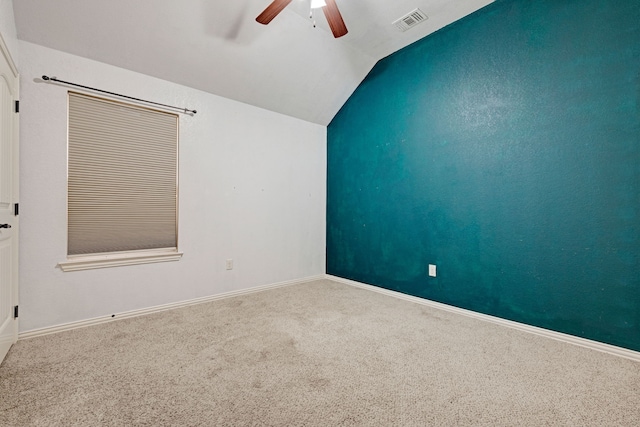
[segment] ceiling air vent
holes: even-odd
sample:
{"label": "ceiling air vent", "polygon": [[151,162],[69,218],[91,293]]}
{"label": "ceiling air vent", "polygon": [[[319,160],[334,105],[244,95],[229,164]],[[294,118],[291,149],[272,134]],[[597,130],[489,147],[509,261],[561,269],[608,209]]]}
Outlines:
{"label": "ceiling air vent", "polygon": [[393,23],[398,29],[404,32],[411,28],[428,19],[427,15],[419,9],[416,9],[395,21]]}

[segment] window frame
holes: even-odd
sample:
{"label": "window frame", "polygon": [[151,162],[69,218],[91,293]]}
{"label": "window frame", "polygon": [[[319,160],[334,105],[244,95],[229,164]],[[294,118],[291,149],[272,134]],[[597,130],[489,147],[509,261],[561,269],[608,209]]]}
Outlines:
{"label": "window frame", "polygon": [[[67,95],[67,182],[66,197],[67,219],[67,260],[58,264],[62,271],[73,271],[120,266],[144,264],[173,261],[179,261],[184,253],[179,251],[179,235],[178,231],[179,225],[179,138],[180,132],[179,115],[174,113],[163,110],[93,95],[81,92],[68,90]],[[70,143],[69,139],[70,119],[70,103],[72,95],[77,95],[140,110],[146,110],[166,114],[176,115],[176,144],[175,159],[176,163],[175,176],[176,187],[175,208],[175,237],[176,243],[175,247],[143,249],[83,254],[69,254],[69,165],[69,151]]]}

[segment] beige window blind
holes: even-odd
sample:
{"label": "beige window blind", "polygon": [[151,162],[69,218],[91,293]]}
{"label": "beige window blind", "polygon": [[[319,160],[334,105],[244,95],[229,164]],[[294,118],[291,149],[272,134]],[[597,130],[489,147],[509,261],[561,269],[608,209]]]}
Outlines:
{"label": "beige window blind", "polygon": [[177,248],[177,181],[178,115],[130,105],[69,91],[68,201],[68,255],[78,255],[167,248]]}

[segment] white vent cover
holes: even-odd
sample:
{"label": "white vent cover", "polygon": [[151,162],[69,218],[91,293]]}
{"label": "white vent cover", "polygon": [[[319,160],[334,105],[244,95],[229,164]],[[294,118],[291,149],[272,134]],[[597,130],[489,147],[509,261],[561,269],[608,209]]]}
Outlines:
{"label": "white vent cover", "polygon": [[411,28],[428,19],[427,15],[419,9],[416,9],[395,21],[393,23],[398,29],[404,32]]}

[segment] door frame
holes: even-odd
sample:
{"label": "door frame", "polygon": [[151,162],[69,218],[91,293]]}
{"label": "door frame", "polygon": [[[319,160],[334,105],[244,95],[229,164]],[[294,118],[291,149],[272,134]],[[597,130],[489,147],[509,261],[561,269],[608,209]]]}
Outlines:
{"label": "door frame", "polygon": [[[13,217],[11,222],[12,232],[12,255],[10,297],[11,302],[10,307],[17,307],[19,298],[19,265],[18,261],[19,249],[19,221],[18,212],[15,207],[19,200],[19,115],[15,109],[11,120],[12,128],[12,193],[10,203],[14,210]],[[8,65],[13,75],[13,103],[15,108],[15,101],[19,101],[19,73],[7,46],[0,32],[0,53]],[[11,345],[17,341],[19,333],[17,311],[10,314],[13,318],[13,325],[10,326],[13,335],[11,344],[7,346],[0,348],[0,364],[4,358]]]}

